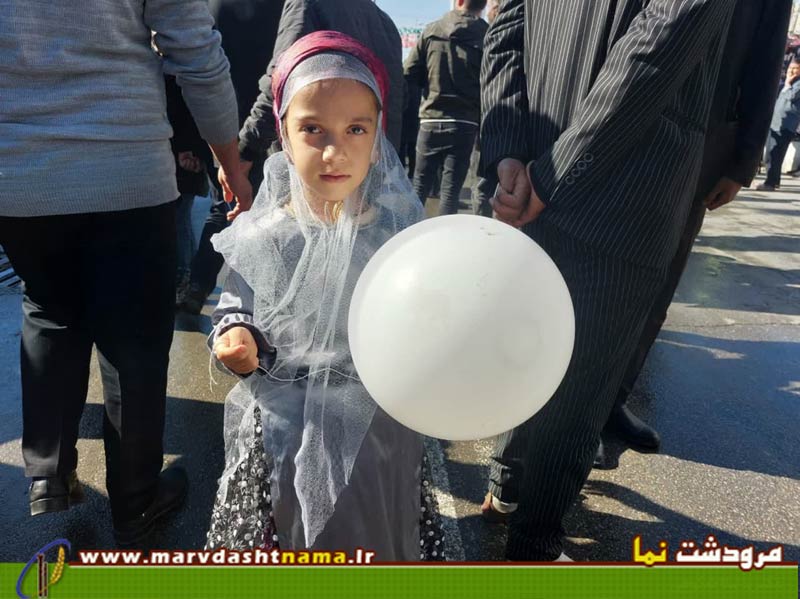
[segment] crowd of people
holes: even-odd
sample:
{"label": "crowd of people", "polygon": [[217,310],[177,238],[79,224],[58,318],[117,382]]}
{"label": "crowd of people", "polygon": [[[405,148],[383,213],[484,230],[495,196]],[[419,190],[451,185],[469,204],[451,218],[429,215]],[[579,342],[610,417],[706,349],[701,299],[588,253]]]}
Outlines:
{"label": "crowd of people", "polygon": [[[441,214],[455,213],[474,149],[481,151],[475,211],[520,228],[550,254],[568,284],[576,314],[575,351],[558,392],[536,416],[497,439],[482,514],[489,522],[508,522],[507,559],[564,562],[562,521],[594,466],[603,462],[600,432],[607,427],[634,445],[657,450],[660,435],[630,411],[626,402],[661,325],[707,211],[724,206],[753,181],[767,141],[765,191],[779,187],[782,159],[800,124],[800,61],[794,60],[779,91],[791,0],[661,0],[606,3],[576,0],[456,0],[453,9],[427,26],[404,62],[397,27],[371,0],[286,0],[283,4],[238,0],[127,0],[121,3],[0,0],[0,134],[0,242],[24,284],[21,368],[24,453],[31,515],[61,511],[82,500],[76,443],[88,386],[92,348],[97,348],[105,403],[103,436],[114,536],[122,547],[142,542],[161,517],[182,505],[188,479],[181,467],[162,468],[168,358],[176,308],[199,314],[216,284],[223,262],[229,266],[207,344],[219,368],[240,379],[225,400],[225,463],[209,525],[208,547],[373,550],[381,561],[441,560],[447,556],[421,436],[384,414],[358,379],[347,344],[347,311],[355,282],[369,259],[391,236],[423,218],[423,205],[438,184]],[[214,199],[195,253],[189,220],[194,196],[207,192],[210,172]]]}

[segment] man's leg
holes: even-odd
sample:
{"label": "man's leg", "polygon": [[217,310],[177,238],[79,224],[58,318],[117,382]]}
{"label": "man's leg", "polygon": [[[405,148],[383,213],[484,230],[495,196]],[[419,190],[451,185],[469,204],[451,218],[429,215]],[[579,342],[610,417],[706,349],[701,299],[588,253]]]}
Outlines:
{"label": "man's leg", "polygon": [[445,151],[441,190],[441,197],[439,215],[457,214],[461,190],[469,171],[471,154],[473,149],[477,132],[477,127],[464,123],[446,124],[442,134],[447,140],[447,145]]}
{"label": "man's leg", "polygon": [[85,320],[84,290],[78,257],[87,217],[83,215],[31,218],[0,218],[0,240],[24,286],[21,350],[21,372],[23,423],[22,446],[26,477],[66,477],[78,466],[76,445],[80,420],[87,393],[92,342]]}
{"label": "man's leg", "polygon": [[[224,263],[224,258],[215,251],[210,240],[213,235],[222,231],[228,226],[227,215],[229,209],[217,179],[216,169],[209,169],[209,177],[213,184],[211,191],[212,197],[212,203],[202,231],[197,251],[192,261],[189,287],[179,308],[191,313],[199,315],[207,298],[216,286],[218,275]],[[253,164],[249,174],[249,178],[255,194],[258,190],[263,179],[263,161],[257,160]]]}
{"label": "man's leg", "polygon": [[417,137],[416,156],[416,161],[413,182],[414,191],[424,206],[434,184],[436,175],[443,158],[440,145],[441,137],[438,123],[422,123]]}
{"label": "man's leg", "polygon": [[106,410],[104,425],[107,487],[115,522],[127,521],[143,513],[155,499],[163,458],[162,442],[164,426],[168,362],[174,322],[173,302],[175,285],[174,275],[176,262],[175,223],[175,204],[169,203],[154,207],[94,215],[92,251],[83,257],[92,276],[90,280],[90,311],[100,362]]}
{"label": "man's leg", "polygon": [[626,403],[634,387],[649,352],[666,320],[667,312],[686,266],[694,243],[701,229],[706,211],[701,198],[696,198],[683,231],[676,254],[670,265],[666,279],[646,319],[642,334],[630,360],[617,395],[615,405],[608,423],[624,440],[640,444],[643,439],[645,447],[658,447],[658,436],[655,431],[644,425],[649,430],[636,435],[634,429],[641,428],[637,422],[624,422],[628,417]]}
{"label": "man's leg", "polygon": [[227,215],[229,208],[220,191],[215,187],[212,192],[212,203],[203,228],[197,250],[191,264],[190,292],[192,296],[198,295],[200,309],[206,298],[216,286],[217,276],[224,262],[223,257],[214,250],[210,240],[213,235],[222,231],[227,227]]}
{"label": "man's leg", "polygon": [[524,448],[524,468],[519,486],[519,507],[511,516],[506,557],[513,560],[553,560],[562,552],[562,518],[575,500],[591,469],[601,430],[608,417],[626,365],[641,332],[642,324],[665,275],[666,271],[638,266],[598,254],[591,248],[542,223],[526,226],[526,232],[544,248],[558,266],[569,288],[575,309],[576,329],[575,347],[569,368],[557,392],[538,414],[525,423],[514,433],[515,443]]}

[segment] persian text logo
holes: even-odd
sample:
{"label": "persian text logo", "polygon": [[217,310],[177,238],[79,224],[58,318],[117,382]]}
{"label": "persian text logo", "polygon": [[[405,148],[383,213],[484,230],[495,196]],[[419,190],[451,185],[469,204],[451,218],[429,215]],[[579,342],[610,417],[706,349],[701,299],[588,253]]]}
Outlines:
{"label": "persian text logo", "polygon": [[[38,598],[48,597],[48,592],[50,587],[59,581],[62,576],[67,553],[71,550],[71,545],[67,539],[58,539],[46,545],[36,552],[23,569],[18,579],[16,587],[16,593],[20,599],[29,599],[29,597],[22,592],[22,586],[28,572],[36,564],[38,574],[37,581]],[[46,552],[57,549],[57,560],[52,573],[48,578],[48,563],[46,560]]]}

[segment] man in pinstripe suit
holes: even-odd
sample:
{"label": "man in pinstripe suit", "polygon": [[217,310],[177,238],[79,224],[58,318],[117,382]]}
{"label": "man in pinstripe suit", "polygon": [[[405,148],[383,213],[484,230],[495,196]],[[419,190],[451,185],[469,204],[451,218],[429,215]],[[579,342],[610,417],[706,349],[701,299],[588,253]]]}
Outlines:
{"label": "man in pinstripe suit", "polygon": [[496,172],[501,187],[491,202],[499,219],[521,228],[543,247],[560,268],[570,290],[576,313],[576,341],[572,362],[558,392],[536,416],[498,440],[484,512],[511,511],[506,557],[513,560],[554,560],[562,553],[562,517],[576,498],[589,473],[601,431],[648,312],[665,277],[687,217],[699,171],[708,115],[721,58],[721,48],[735,3],[730,0],[504,0],[486,39],[482,78],[483,89],[482,164],[485,173]]}
{"label": "man in pinstripe suit", "polygon": [[[714,210],[733,200],[743,186],[749,187],[757,171],[777,94],[792,4],[792,0],[737,0],[729,30],[707,130],[702,166],[693,201],[677,252],[671,262],[667,278],[646,320],[642,335],[629,363],[606,429],[611,430],[631,445],[656,450],[660,442],[659,434],[629,410],[626,404],[652,345],[666,319],[667,312],[703,223],[706,209]],[[795,67],[800,77],[800,62]]]}

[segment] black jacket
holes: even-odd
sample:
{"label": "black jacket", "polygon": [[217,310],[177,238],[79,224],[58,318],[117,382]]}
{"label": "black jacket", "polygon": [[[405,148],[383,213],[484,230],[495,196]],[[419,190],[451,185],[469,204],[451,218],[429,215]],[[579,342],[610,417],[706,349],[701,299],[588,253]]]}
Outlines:
{"label": "black jacket", "polygon": [[272,56],[277,34],[278,25],[283,5],[283,0],[209,0],[209,9],[222,36],[222,46],[230,63],[230,73],[232,82],[236,91],[239,116],[241,127],[259,93],[258,82]]}
{"label": "black jacket", "polygon": [[599,252],[646,266],[666,267],[674,257],[696,190],[708,122],[728,28],[736,4],[728,0],[505,0],[486,37],[482,78],[483,117],[481,139],[483,169],[488,170],[506,156],[532,162],[528,172],[539,196],[548,206],[538,218]]}
{"label": "black jacket", "polygon": [[772,116],[780,77],[792,0],[738,0],[729,31],[710,115],[703,162],[697,193],[699,199],[704,198],[721,177],[725,176],[745,186],[750,185],[757,171]]}
{"label": "black jacket", "polygon": [[440,19],[430,24],[425,28],[416,45],[411,51],[404,65],[404,76],[423,90],[423,98],[419,113],[420,119],[450,119],[470,121],[477,124],[480,120],[480,68],[483,51],[483,44],[488,24],[479,17],[453,10]]}

